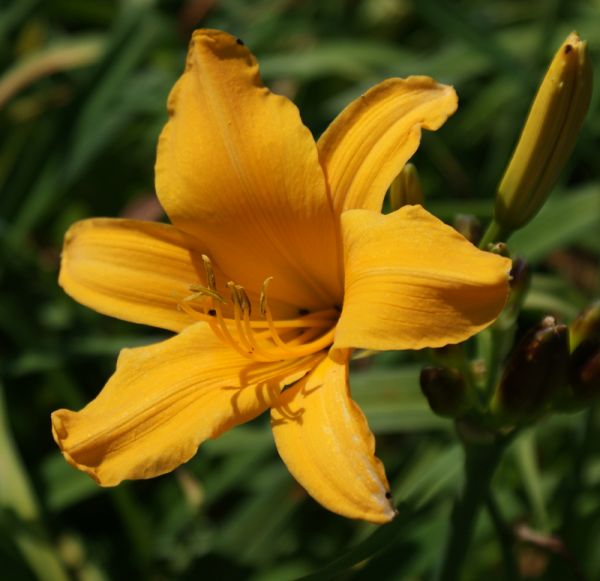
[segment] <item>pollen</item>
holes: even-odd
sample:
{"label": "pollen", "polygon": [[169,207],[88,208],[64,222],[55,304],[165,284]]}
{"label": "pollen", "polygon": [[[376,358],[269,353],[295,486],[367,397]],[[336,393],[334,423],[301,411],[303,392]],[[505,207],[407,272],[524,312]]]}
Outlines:
{"label": "pollen", "polygon": [[295,318],[278,320],[274,317],[268,301],[267,291],[274,277],[267,277],[263,282],[258,299],[258,318],[252,318],[253,311],[251,298],[243,286],[233,281],[228,281],[225,286],[229,294],[229,300],[218,289],[216,277],[212,262],[208,256],[202,255],[206,284],[189,284],[190,294],[178,302],[178,307],[194,319],[208,323],[215,335],[224,343],[246,358],[260,362],[283,361],[313,354],[327,347],[332,343],[339,311],[334,308],[311,312],[302,308],[298,310],[299,316]]}

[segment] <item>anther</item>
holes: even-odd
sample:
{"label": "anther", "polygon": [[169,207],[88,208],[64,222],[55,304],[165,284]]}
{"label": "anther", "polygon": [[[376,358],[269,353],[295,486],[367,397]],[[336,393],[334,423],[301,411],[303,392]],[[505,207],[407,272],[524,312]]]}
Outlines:
{"label": "anther", "polygon": [[269,285],[273,279],[273,277],[269,277],[263,281],[259,299],[259,305],[260,317],[265,318],[268,309],[266,292]]}
{"label": "anther", "polygon": [[254,352],[254,347],[249,339],[244,332],[242,325],[242,318],[248,313],[244,309],[242,296],[239,289],[239,285],[237,285],[232,281],[228,281],[227,286],[231,293],[232,300],[234,307],[234,321],[238,339],[244,349],[250,353]]}
{"label": "anther", "polygon": [[239,294],[238,290],[234,282],[230,281],[226,284],[230,291],[232,300],[234,307],[239,307],[241,310],[241,298]]}
{"label": "anther", "polygon": [[216,291],[217,286],[216,285],[216,279],[212,263],[209,257],[203,254],[202,257],[203,262],[207,280],[207,285],[211,290]]}
{"label": "anther", "polygon": [[213,289],[202,286],[202,285],[193,284],[188,287],[191,292],[195,293],[184,299],[186,301],[192,301],[202,296],[207,296],[219,301],[219,302],[224,303],[226,302],[220,293]]}
{"label": "anther", "polygon": [[252,311],[251,307],[251,303],[249,298],[243,286],[239,285],[235,285],[238,295],[240,299],[240,303],[242,310],[243,314],[247,313],[250,317]]}

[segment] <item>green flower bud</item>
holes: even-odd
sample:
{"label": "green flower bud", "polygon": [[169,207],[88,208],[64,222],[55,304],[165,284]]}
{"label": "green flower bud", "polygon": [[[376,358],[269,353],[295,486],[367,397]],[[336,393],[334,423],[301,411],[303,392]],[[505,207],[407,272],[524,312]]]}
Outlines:
{"label": "green flower bud", "polygon": [[592,70],[587,51],[587,44],[581,41],[576,33],[571,33],[557,52],[546,74],[535,98],[515,150],[498,188],[494,219],[500,231],[506,235],[528,223],[542,207],[567,161],[574,146],[589,106],[592,88]]}
{"label": "green flower bud", "polygon": [[513,350],[507,362],[493,399],[491,408],[494,414],[502,420],[512,423],[528,423],[547,412],[554,395],[566,385],[569,362],[568,330],[565,325],[558,325],[553,317],[546,317],[541,324],[529,331]]}
{"label": "green flower bud", "polygon": [[473,400],[468,384],[461,372],[454,368],[442,367],[426,367],[421,370],[420,379],[421,389],[427,399],[431,409],[435,414],[443,417],[454,418],[461,417],[472,408]]}
{"label": "green flower bud", "polygon": [[391,210],[394,211],[405,205],[424,205],[424,196],[418,173],[415,166],[408,162],[392,183],[390,189],[390,202]]}

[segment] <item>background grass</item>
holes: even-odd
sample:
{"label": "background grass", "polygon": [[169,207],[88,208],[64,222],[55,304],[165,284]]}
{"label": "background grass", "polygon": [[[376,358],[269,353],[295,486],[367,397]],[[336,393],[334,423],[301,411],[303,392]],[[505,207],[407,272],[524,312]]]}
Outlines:
{"label": "background grass", "polygon": [[[182,69],[189,35],[195,27],[218,27],[242,38],[258,57],[265,82],[297,103],[307,124],[317,137],[341,108],[365,89],[387,77],[426,74],[457,87],[461,108],[437,134],[426,134],[414,162],[422,173],[428,209],[451,224],[458,213],[476,214],[484,224],[491,217],[493,195],[545,66],[568,32],[575,29],[588,41],[593,62],[600,63],[600,1],[441,0],[191,0],[187,2],[149,1],[15,0],[0,2],[0,294],[0,561],[5,579],[249,579],[265,581],[293,579],[324,568],[314,578],[427,579],[441,550],[452,494],[460,475],[461,452],[449,422],[432,415],[417,385],[422,353],[391,353],[358,362],[352,378],[353,392],[369,418],[401,512],[395,524],[380,528],[344,520],[320,508],[297,486],[277,457],[264,417],[205,445],[193,460],[173,474],[104,491],[65,463],[51,440],[48,413],[59,407],[79,408],[96,394],[113,369],[117,353],[123,347],[158,341],[166,334],[103,317],[74,303],[56,285],[62,236],[72,221],[95,215],[163,219],[152,190],[156,139],[166,119],[165,98]],[[506,575],[499,536],[516,548],[521,575],[528,579],[600,579],[600,412],[549,417],[514,443],[494,482],[495,509],[482,516],[464,579],[503,579]],[[511,249],[534,264],[535,278],[518,326],[521,331],[549,312],[568,323],[600,290],[598,258],[600,253],[600,117],[596,90],[585,127],[564,177],[539,217],[511,240]],[[525,539],[529,528],[560,540]]]}

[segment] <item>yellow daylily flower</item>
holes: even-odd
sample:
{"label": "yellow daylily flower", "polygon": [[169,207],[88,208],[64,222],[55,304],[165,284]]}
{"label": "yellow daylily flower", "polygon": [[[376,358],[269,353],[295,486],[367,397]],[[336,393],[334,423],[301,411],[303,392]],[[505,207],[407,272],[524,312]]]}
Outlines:
{"label": "yellow daylily flower", "polygon": [[388,215],[380,214],[386,189],[419,145],[421,129],[436,130],[457,107],[455,91],[426,77],[385,80],[347,107],[316,144],[290,100],[270,92],[261,83],[255,58],[240,41],[221,31],[199,30],[193,34],[185,69],[167,101],[170,118],[159,140],[156,168],[156,192],[173,225],[114,219],[90,219],[74,224],[65,237],[59,284],[76,300],[102,313],[177,332],[173,338],[150,346],[121,351],[115,372],[97,398],[80,411],[58,410],[52,414],[53,434],[66,459],[104,486],[114,486],[124,479],[150,478],[170,471],[192,458],[201,443],[270,409],[276,447],[291,473],[316,500],[336,513],[377,523],[388,522],[395,514],[383,466],[374,454],[374,439],[360,410],[350,397],[347,366],[352,349],[418,349],[462,341],[493,322],[507,297],[509,260],[477,249],[419,206],[406,206]]}

